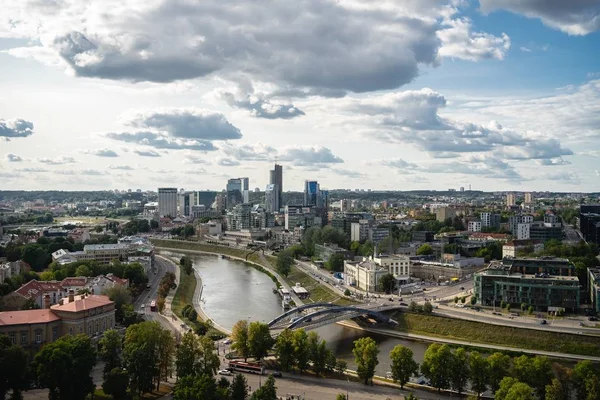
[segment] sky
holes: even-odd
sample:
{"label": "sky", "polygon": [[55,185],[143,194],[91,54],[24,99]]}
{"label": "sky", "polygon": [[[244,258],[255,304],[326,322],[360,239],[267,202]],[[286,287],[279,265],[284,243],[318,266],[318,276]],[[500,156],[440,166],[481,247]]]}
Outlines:
{"label": "sky", "polygon": [[322,188],[392,190],[449,189],[540,191],[589,192],[600,190],[600,0],[297,0],[293,2],[219,0],[0,0],[0,190],[67,190],[152,189],[165,186],[197,190],[222,190],[228,178],[249,177],[251,187],[264,189],[274,162],[284,165],[284,190],[302,190],[304,179],[318,180]]}

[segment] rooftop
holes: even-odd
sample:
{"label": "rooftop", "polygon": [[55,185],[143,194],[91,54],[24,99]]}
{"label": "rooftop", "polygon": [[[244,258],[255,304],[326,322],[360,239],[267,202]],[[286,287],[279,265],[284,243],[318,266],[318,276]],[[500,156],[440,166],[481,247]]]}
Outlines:
{"label": "rooftop", "polygon": [[51,310],[60,311],[73,312],[77,312],[96,308],[101,307],[115,303],[109,299],[108,296],[100,295],[77,295],[79,296],[74,296],[74,300],[71,302],[68,301],[68,297],[63,299],[63,304],[56,304],[51,306]]}
{"label": "rooftop", "polygon": [[35,280],[31,280],[20,287],[15,292],[28,299],[34,298],[43,293],[50,292],[57,292],[62,290],[61,283],[57,281],[50,281],[44,282]]}
{"label": "rooftop", "polygon": [[85,245],[84,247],[84,251],[107,250],[117,250],[124,249],[128,248],[128,245],[123,243],[119,243],[115,244],[105,244],[89,245]]}
{"label": "rooftop", "polygon": [[37,309],[35,310],[28,310],[16,311],[0,312],[0,326],[34,324],[41,324],[59,320],[61,318],[47,309]]}

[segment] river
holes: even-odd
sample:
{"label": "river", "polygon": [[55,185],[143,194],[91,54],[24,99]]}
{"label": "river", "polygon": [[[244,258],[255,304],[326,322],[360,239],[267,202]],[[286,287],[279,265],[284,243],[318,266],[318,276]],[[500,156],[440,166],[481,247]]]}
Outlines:
{"label": "river", "polygon": [[[246,319],[250,321],[268,322],[282,313],[281,303],[279,297],[271,291],[275,286],[271,279],[265,274],[239,261],[224,259],[208,255],[187,255],[192,258],[194,267],[199,273],[203,282],[202,307],[206,314],[218,324],[230,330],[237,320]],[[427,344],[419,342],[403,340],[368,333],[334,324],[330,324],[315,330],[334,352],[338,358],[346,360],[350,368],[355,367],[354,360],[352,353],[353,341],[364,336],[370,336],[377,342],[380,350],[377,374],[383,375],[390,370],[389,353],[395,345],[401,344],[412,349],[416,361],[420,363],[427,348]],[[183,255],[179,253],[161,252],[161,254],[179,259]]]}

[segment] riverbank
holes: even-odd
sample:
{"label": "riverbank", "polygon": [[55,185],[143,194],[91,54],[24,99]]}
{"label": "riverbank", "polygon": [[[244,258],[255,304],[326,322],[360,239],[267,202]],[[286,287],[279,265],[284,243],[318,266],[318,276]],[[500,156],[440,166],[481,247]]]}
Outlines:
{"label": "riverbank", "polygon": [[573,360],[577,361],[584,360],[589,360],[595,362],[600,362],[600,357],[573,354],[549,351],[544,351],[522,348],[518,348],[510,346],[504,346],[453,339],[443,337],[418,334],[396,331],[398,330],[377,328],[360,325],[352,321],[342,321],[337,323],[338,325],[370,333],[382,335],[394,338],[414,341],[418,341],[430,343],[444,343],[455,346],[459,346],[483,349],[484,350],[498,351],[512,353],[520,353],[532,355],[543,355],[551,358]]}

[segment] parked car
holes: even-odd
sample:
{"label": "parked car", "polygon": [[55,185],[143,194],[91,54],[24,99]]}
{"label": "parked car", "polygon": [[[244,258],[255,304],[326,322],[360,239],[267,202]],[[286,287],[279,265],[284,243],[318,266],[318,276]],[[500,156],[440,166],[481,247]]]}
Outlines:
{"label": "parked car", "polygon": [[541,326],[542,325],[546,325],[547,323],[548,322],[544,319],[540,321]]}
{"label": "parked car", "polygon": [[590,321],[598,321],[598,318],[594,316],[592,316],[587,319]]}
{"label": "parked car", "polygon": [[227,345],[232,343],[232,340],[230,339],[225,339],[223,342],[223,344]]}
{"label": "parked car", "polygon": [[218,373],[220,375],[231,376],[232,374],[232,372],[226,369],[222,370],[219,370]]}
{"label": "parked car", "polygon": [[282,378],[283,376],[281,372],[279,371],[274,371],[271,375],[274,377]]}

